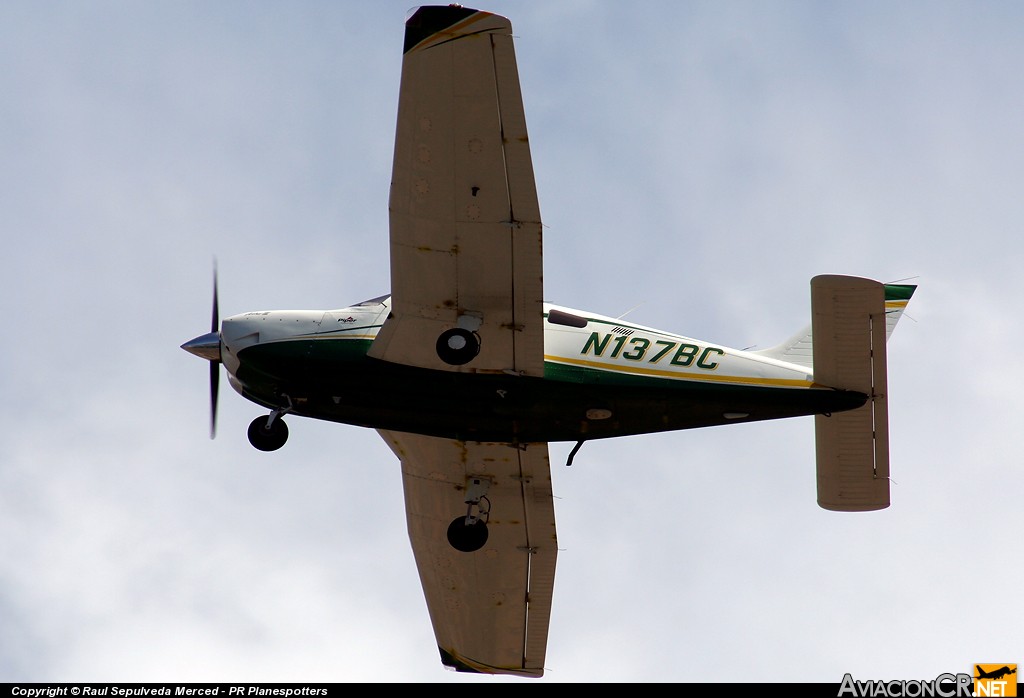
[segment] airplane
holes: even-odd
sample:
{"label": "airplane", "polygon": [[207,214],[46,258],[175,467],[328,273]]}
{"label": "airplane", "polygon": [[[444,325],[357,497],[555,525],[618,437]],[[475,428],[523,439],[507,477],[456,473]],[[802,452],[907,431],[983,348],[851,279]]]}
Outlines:
{"label": "airplane", "polygon": [[984,671],[981,667],[981,665],[976,665],[977,675],[973,678],[998,680],[1008,675],[1016,673],[1016,668],[1012,669],[1007,665],[989,672]]}
{"label": "airplane", "polygon": [[457,5],[418,7],[406,18],[389,210],[391,292],[341,309],[252,311],[219,320],[216,265],[214,269],[211,331],[183,344],[181,348],[210,362],[210,437],[215,435],[220,367],[235,391],[266,410],[248,428],[249,442],[262,452],[280,449],[289,438],[285,417],[304,417],[376,429],[400,461],[410,541],[442,663],[448,670],[538,678],[544,675],[557,552],[549,443],[575,443],[566,463],[590,440],[813,415],[815,420],[818,504],[827,510],[874,511],[890,505],[886,343],[917,286],[830,273],[811,279],[811,324],[785,342],[763,350],[743,350],[544,301],[542,226],[510,21],[506,17]]}

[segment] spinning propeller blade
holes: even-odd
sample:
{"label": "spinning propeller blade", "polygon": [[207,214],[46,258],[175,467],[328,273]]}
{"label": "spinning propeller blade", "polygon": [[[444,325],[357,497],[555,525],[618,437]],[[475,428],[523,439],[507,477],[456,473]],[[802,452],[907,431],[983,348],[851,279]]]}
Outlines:
{"label": "spinning propeller blade", "polygon": [[216,428],[217,407],[219,388],[219,365],[221,361],[221,339],[219,331],[219,312],[216,262],[214,266],[213,291],[213,303],[211,323],[211,331],[182,344],[181,348],[193,354],[210,362],[210,439],[215,438]]}
{"label": "spinning propeller blade", "polygon": [[[210,436],[211,440],[215,438],[216,432],[217,411],[218,401],[220,370],[219,361],[210,361]],[[217,271],[216,264],[214,264],[212,316],[211,321],[211,334],[217,333],[219,346],[219,311],[218,294]]]}

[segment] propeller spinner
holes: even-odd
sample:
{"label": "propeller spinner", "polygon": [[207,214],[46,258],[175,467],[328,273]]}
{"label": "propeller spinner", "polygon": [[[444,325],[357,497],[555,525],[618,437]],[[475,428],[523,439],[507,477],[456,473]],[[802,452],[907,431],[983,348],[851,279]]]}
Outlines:
{"label": "propeller spinner", "polygon": [[215,438],[216,432],[217,405],[218,401],[221,355],[221,338],[219,330],[219,313],[216,266],[214,269],[212,315],[210,332],[195,338],[181,345],[184,350],[210,362],[209,376],[210,390],[210,439]]}

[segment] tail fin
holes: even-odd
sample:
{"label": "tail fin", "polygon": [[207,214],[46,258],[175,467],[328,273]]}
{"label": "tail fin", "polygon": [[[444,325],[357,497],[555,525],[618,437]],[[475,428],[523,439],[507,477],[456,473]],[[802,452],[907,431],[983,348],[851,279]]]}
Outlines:
{"label": "tail fin", "polygon": [[916,289],[916,285],[896,284],[885,284],[885,306],[886,328],[886,341],[890,338],[897,324]]}
{"label": "tail fin", "polygon": [[866,404],[854,410],[815,416],[818,498],[820,507],[836,511],[867,511],[885,508],[890,505],[887,394],[887,364],[886,343],[914,291],[914,286],[888,285],[857,277],[826,275],[811,280],[813,342],[806,340],[811,347],[814,382],[822,387],[860,392],[867,396]]}
{"label": "tail fin", "polygon": [[[813,368],[813,345],[812,326],[808,326],[777,346],[752,352],[768,357],[804,366],[808,368]],[[886,339],[888,340],[905,309],[916,288],[916,285],[892,284],[884,284],[884,295],[886,326]]]}

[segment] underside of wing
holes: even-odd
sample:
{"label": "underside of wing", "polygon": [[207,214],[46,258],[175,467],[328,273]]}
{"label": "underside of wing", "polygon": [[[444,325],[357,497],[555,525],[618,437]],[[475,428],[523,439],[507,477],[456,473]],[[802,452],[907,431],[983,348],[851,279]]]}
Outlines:
{"label": "underside of wing", "polygon": [[881,283],[863,278],[833,275],[823,275],[812,278],[813,365],[815,382],[832,388],[861,393],[868,397],[864,405],[853,410],[815,416],[816,461],[819,506],[836,511],[871,511],[889,507],[890,499],[887,388],[887,347],[886,289]]}
{"label": "underside of wing", "polygon": [[502,17],[457,6],[420,8],[407,20],[390,200],[392,311],[369,353],[373,357],[414,366],[464,372],[509,372],[525,375],[543,376],[543,336],[542,229],[510,23]]}
{"label": "underside of wing", "polygon": [[[459,671],[537,677],[543,675],[553,588],[557,545],[547,443],[513,444],[468,442],[396,432],[379,432],[401,461],[409,535],[443,664]],[[486,538],[478,549],[465,553],[449,543],[449,526],[461,526],[470,512],[486,523]]]}

